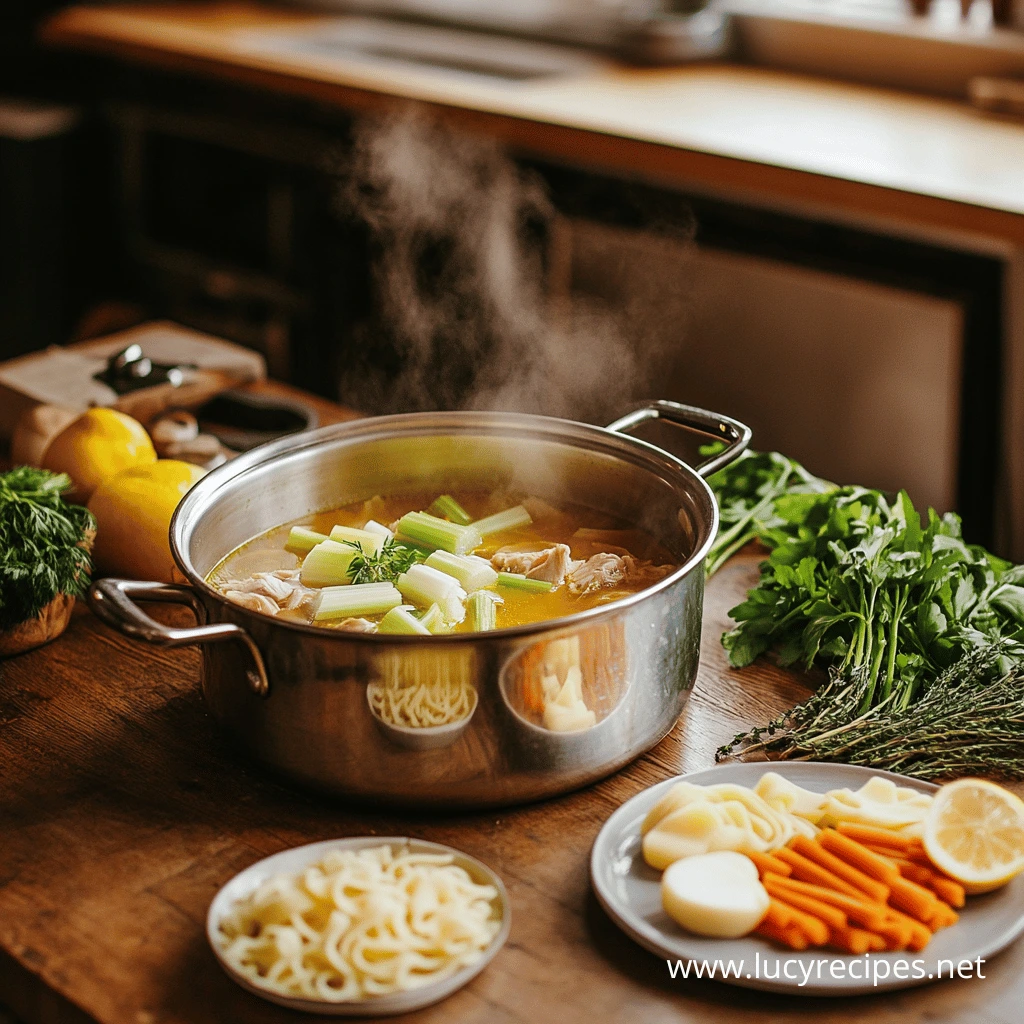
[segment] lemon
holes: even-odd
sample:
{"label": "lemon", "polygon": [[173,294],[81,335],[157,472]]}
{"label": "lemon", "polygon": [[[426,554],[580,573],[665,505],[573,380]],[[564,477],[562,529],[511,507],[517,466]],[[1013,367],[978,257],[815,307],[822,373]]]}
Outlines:
{"label": "lemon", "polygon": [[97,530],[93,554],[97,569],[102,573],[152,581],[173,582],[176,572],[169,544],[169,526],[171,518],[182,497],[206,472],[197,466],[177,460],[160,460],[152,463],[123,469],[99,485],[88,502],[88,507],[96,518]]}
{"label": "lemon", "polygon": [[126,414],[107,408],[93,408],[80,415],[54,437],[46,449],[43,459],[43,469],[69,474],[75,486],[69,496],[73,501],[84,502],[102,482],[125,468],[154,463],[157,457],[152,443],[143,425]]}
{"label": "lemon", "polygon": [[935,796],[925,821],[923,841],[926,853],[934,865],[963,884],[967,893],[976,894],[989,891],[1007,883],[1024,869],[1024,802],[1012,793],[989,781],[971,778],[958,780],[942,787]]}

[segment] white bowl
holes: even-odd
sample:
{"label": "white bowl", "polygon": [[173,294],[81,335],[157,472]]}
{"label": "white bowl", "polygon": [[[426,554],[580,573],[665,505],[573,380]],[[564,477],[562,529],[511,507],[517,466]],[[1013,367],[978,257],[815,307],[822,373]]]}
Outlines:
{"label": "white bowl", "polygon": [[[221,966],[232,980],[259,997],[291,1009],[324,1015],[349,1016],[389,1016],[413,1011],[440,1001],[468,983],[487,966],[508,938],[511,922],[511,912],[507,891],[499,876],[478,860],[447,846],[413,838],[362,836],[319,842],[289,849],[259,861],[236,875],[219,890],[210,905],[207,916],[206,929],[208,941]],[[476,883],[493,885],[498,893],[495,901],[501,916],[500,930],[478,960],[440,981],[407,991],[341,1002],[283,995],[258,987],[238,972],[224,959],[216,939],[219,925],[237,901],[246,898],[269,877],[281,873],[296,874],[334,850],[361,850],[383,845],[406,848],[412,852],[453,855],[455,865],[462,866]]]}

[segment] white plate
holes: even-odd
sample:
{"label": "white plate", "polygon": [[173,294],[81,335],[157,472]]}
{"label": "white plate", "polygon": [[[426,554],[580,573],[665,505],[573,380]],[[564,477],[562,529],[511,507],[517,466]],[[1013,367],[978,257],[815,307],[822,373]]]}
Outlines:
{"label": "white plate", "polygon": [[[743,987],[807,995],[841,996],[905,988],[928,983],[940,976],[940,961],[988,960],[1024,932],[1024,875],[989,895],[969,897],[957,924],[938,932],[923,952],[887,952],[858,957],[828,949],[787,950],[758,935],[734,940],[703,938],[684,931],[661,908],[660,873],[649,867],[642,858],[640,827],[647,812],[668,789],[682,779],[703,786],[727,781],[752,787],[765,771],[775,771],[806,789],[822,792],[841,787],[858,788],[872,776],[881,776],[923,792],[933,792],[939,787],[898,775],[859,767],[811,762],[730,764],[664,781],[634,796],[609,818],[596,839],[591,856],[591,880],[598,900],[614,921],[636,942],[664,959],[697,965],[744,961],[738,976],[722,977],[720,967],[716,979]],[[851,961],[862,960],[869,977],[849,977]],[[834,977],[830,962],[842,960],[846,965],[834,968],[843,977]],[[942,976],[948,977],[951,969],[945,962]],[[861,965],[852,965],[852,972],[861,975]],[[782,977],[784,971],[795,977]]]}
{"label": "white plate", "polygon": [[[444,999],[469,982],[486,967],[508,938],[511,921],[510,903],[503,882],[492,870],[472,857],[447,846],[412,838],[365,836],[319,842],[289,849],[259,861],[239,873],[219,890],[209,908],[206,927],[208,941],[221,966],[232,980],[259,997],[292,1009],[325,1015],[350,1016],[390,1016],[422,1008]],[[498,932],[479,960],[438,982],[407,991],[346,1002],[336,1002],[277,994],[254,985],[225,961],[216,941],[218,925],[237,901],[248,896],[269,877],[281,873],[296,874],[334,850],[359,850],[382,845],[407,848],[412,852],[453,855],[455,865],[462,866],[476,883],[493,885],[498,893],[495,903],[501,916],[501,924]]]}

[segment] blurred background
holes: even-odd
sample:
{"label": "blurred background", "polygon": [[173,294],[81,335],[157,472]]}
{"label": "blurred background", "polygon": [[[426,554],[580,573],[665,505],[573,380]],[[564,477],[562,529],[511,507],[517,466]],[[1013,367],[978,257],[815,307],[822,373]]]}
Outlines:
{"label": "blurred background", "polygon": [[201,2],[70,5],[49,0],[14,0],[0,12],[0,360],[103,337],[151,321],[170,321],[259,353],[270,376],[367,413],[443,407],[510,407],[605,422],[651,396],[708,406],[751,423],[757,448],[778,448],[827,478],[909,491],[916,502],[961,512],[969,537],[1024,559],[1023,452],[1019,426],[1024,166],[1022,9],[1009,1],[730,0],[720,3],[601,0],[376,0],[265,4]]}

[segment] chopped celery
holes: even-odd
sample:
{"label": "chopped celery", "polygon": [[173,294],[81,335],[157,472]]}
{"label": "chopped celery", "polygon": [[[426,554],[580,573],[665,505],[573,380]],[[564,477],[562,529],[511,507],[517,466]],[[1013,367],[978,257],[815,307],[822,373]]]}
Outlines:
{"label": "chopped celery", "polygon": [[300,582],[305,586],[314,588],[350,584],[349,569],[354,559],[361,556],[360,548],[328,539],[321,542],[308,553],[302,563],[300,574]]}
{"label": "chopped celery", "polygon": [[402,596],[394,585],[387,583],[372,583],[326,587],[322,589],[315,605],[313,618],[315,622],[334,621],[352,617],[362,617],[382,614],[402,604]]}
{"label": "chopped celery", "polygon": [[465,614],[464,603],[467,595],[456,579],[429,566],[420,563],[410,567],[408,571],[398,577],[397,586],[403,597],[421,607],[427,608],[436,603],[447,621],[461,622]]}
{"label": "chopped celery", "polygon": [[434,549],[440,548],[451,553],[465,555],[481,544],[481,534],[472,526],[461,526],[422,512],[409,512],[400,519],[398,526],[399,539],[408,539],[415,543]]}
{"label": "chopped celery", "polygon": [[370,531],[336,525],[331,530],[330,539],[338,542],[358,545],[364,554],[372,556],[378,553],[387,539]]}
{"label": "chopped celery", "polygon": [[472,524],[473,528],[477,530],[482,537],[528,525],[532,522],[532,518],[524,506],[519,505],[496,514],[477,521]]}
{"label": "chopped celery", "polygon": [[471,523],[472,519],[463,507],[450,495],[445,494],[438,497],[427,510],[431,514],[448,520],[456,524],[464,526]]}
{"label": "chopped celery", "polygon": [[469,628],[475,631],[488,631],[496,628],[496,606],[502,602],[501,598],[492,592],[484,590],[480,590],[470,595],[467,605],[467,615]]}
{"label": "chopped celery", "polygon": [[297,526],[291,528],[285,547],[289,551],[300,555],[304,555],[321,542],[328,539],[326,535],[317,532],[307,527]]}
{"label": "chopped celery", "polygon": [[497,579],[497,574],[488,560],[472,555],[462,556],[439,550],[434,552],[426,559],[425,564],[455,578],[468,594],[494,584]]}
{"label": "chopped celery", "polygon": [[423,625],[433,634],[441,634],[450,632],[450,625],[445,618],[444,614],[438,604],[434,602],[430,608],[421,615],[419,621]]}
{"label": "chopped celery", "polygon": [[497,580],[497,586],[537,593],[552,591],[553,587],[551,582],[538,579],[531,579],[521,574],[505,572],[499,572]]}
{"label": "chopped celery", "polygon": [[364,524],[363,530],[368,533],[372,533],[381,537],[385,540],[389,540],[393,538],[393,533],[388,527],[371,519]]}
{"label": "chopped celery", "polygon": [[391,609],[380,621],[378,625],[378,632],[386,634],[413,635],[430,635],[430,629],[420,620],[410,613],[409,606],[399,606]]}

